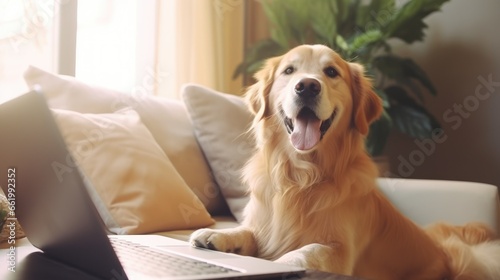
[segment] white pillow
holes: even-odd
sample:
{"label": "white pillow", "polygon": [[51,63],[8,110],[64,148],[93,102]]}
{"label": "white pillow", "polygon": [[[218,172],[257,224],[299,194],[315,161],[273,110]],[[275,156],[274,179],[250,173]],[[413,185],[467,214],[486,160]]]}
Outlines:
{"label": "white pillow", "polygon": [[255,146],[253,138],[250,133],[247,133],[253,117],[247,108],[243,98],[236,96],[222,93],[197,85],[186,85],[183,89],[182,96],[192,120],[197,139],[210,165],[212,172],[231,211],[237,220],[241,223],[243,216],[243,210],[249,199],[247,186],[241,182],[241,170],[251,155]]}
{"label": "white pillow", "polygon": [[204,204],[208,211],[213,214],[219,214],[227,209],[223,198],[211,175],[208,165],[196,141],[191,123],[184,104],[180,101],[146,95],[142,96],[133,96],[115,91],[86,84],[72,77],[55,75],[32,66],[27,69],[24,76],[27,85],[32,88],[36,85],[40,85],[46,97],[51,108],[69,110],[84,113],[111,113],[125,107],[131,107],[140,115],[141,119],[181,176]]}
{"label": "white pillow", "polygon": [[[53,110],[56,121],[73,157],[92,184],[90,195],[109,230],[118,234],[135,234],[205,227],[214,222],[201,202],[186,184],[156,142],[135,111],[127,109],[113,114],[83,114],[73,111]],[[60,172],[63,179],[65,172]]]}

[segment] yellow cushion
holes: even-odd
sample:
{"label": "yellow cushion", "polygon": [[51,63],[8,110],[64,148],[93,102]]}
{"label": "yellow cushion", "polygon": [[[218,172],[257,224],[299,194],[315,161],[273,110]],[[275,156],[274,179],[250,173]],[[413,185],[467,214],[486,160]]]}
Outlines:
{"label": "yellow cushion", "polygon": [[90,194],[101,216],[109,229],[113,232],[119,234],[135,234],[162,231],[204,227],[210,225],[213,221],[202,203],[186,184],[134,110],[125,109],[113,114],[84,114],[72,111],[58,110],[53,109],[54,115],[71,153],[83,172],[91,182],[93,186],[90,190]]}

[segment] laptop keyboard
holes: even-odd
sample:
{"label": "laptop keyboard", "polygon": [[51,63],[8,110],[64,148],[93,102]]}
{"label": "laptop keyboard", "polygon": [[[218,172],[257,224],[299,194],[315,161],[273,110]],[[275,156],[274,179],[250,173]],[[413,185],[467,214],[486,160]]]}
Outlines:
{"label": "laptop keyboard", "polygon": [[131,269],[155,277],[202,275],[211,274],[216,274],[234,272],[238,271],[230,269],[194,259],[173,254],[136,243],[125,240],[110,238],[111,243],[122,265],[126,270]]}

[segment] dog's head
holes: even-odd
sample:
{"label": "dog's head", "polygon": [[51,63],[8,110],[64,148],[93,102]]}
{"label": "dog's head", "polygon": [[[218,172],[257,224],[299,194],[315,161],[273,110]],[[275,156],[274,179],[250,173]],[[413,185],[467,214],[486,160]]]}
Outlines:
{"label": "dog's head", "polygon": [[274,133],[283,133],[288,135],[289,141],[296,151],[303,153],[313,151],[339,133],[344,134],[351,131],[366,137],[370,123],[379,117],[382,111],[380,98],[373,92],[371,83],[364,75],[364,70],[361,65],[344,61],[336,52],[323,45],[302,45],[291,50],[282,56],[269,59],[263,68],[255,76],[257,82],[248,89],[246,96],[251,110],[255,115],[255,123],[272,120],[276,125],[272,125]]}

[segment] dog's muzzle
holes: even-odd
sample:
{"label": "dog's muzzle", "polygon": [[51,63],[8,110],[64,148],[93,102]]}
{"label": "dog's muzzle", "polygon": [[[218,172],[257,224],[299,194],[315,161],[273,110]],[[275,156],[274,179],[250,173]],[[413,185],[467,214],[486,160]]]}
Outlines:
{"label": "dog's muzzle", "polygon": [[287,131],[290,135],[291,141],[294,147],[298,150],[306,151],[315,147],[323,137],[328,129],[329,129],[336,115],[336,109],[328,119],[322,120],[317,117],[315,110],[318,101],[318,97],[321,91],[321,84],[316,79],[308,78],[304,78],[297,83],[294,89],[295,92],[298,96],[297,102],[301,108],[296,117],[288,118],[282,109],[281,111]]}

